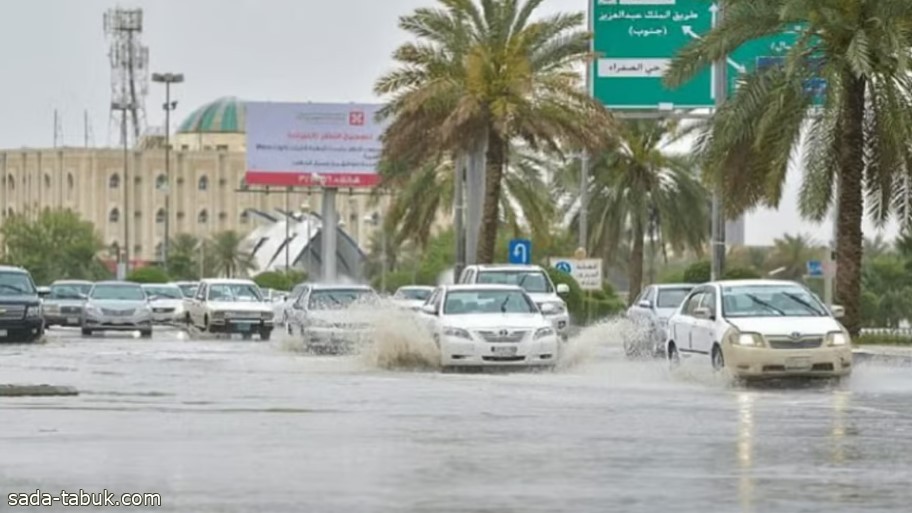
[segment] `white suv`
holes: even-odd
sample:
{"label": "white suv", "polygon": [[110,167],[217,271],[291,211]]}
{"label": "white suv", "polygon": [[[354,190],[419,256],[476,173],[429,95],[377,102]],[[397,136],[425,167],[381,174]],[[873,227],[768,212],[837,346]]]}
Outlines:
{"label": "white suv", "polygon": [[570,290],[566,284],[560,284],[555,287],[549,276],[542,267],[534,265],[495,264],[491,265],[474,265],[466,267],[459,278],[458,284],[493,284],[518,286],[524,289],[562,337],[566,339],[569,326],[569,315],[566,304],[559,294],[567,294]]}
{"label": "white suv", "polygon": [[851,339],[836,319],[841,313],[836,306],[831,313],[806,287],[793,282],[773,280],[738,280],[708,283],[693,290],[668,322],[666,349],[669,360],[674,364],[686,359],[705,362],[717,370],[725,369],[738,378],[770,378],[791,376],[814,377],[843,377],[850,374],[852,365]]}

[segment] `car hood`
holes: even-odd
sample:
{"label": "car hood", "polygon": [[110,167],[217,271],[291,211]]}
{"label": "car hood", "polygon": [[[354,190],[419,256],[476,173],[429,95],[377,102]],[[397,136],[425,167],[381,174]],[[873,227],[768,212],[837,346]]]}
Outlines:
{"label": "car hood", "polygon": [[160,308],[173,308],[182,307],[184,303],[182,299],[177,299],[170,298],[166,299],[156,299],[149,302],[153,307]]}
{"label": "car hood", "polygon": [[137,309],[141,308],[148,307],[148,303],[143,300],[130,301],[124,300],[91,300],[88,304],[99,308],[103,308],[117,310]]}
{"label": "car hood", "polygon": [[833,317],[753,317],[749,318],[727,318],[726,320],[742,332],[758,333],[769,336],[790,336],[795,333],[806,335],[823,335],[830,332],[843,331],[841,326]]}
{"label": "car hood", "polygon": [[394,298],[393,302],[398,305],[402,307],[413,309],[419,308],[426,303],[422,300],[395,299]]}
{"label": "car hood", "polygon": [[473,330],[482,329],[536,329],[542,327],[550,327],[552,324],[539,314],[472,314],[468,315],[453,315],[445,316],[442,321],[444,325]]}
{"label": "car hood", "polygon": [[271,304],[260,302],[224,302],[214,301],[208,303],[210,309],[220,311],[254,312],[273,312]]}
{"label": "car hood", "polygon": [[0,296],[0,306],[5,305],[39,305],[39,297],[36,295],[11,295],[9,296]]}
{"label": "car hood", "polygon": [[67,299],[56,298],[52,299],[44,299],[42,303],[46,306],[54,306],[79,307],[84,306],[85,300],[79,299]]}

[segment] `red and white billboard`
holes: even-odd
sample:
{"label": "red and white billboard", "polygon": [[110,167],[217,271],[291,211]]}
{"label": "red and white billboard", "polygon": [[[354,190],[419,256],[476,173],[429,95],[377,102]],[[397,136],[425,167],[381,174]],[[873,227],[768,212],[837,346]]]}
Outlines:
{"label": "red and white billboard", "polygon": [[379,184],[377,167],[382,149],[381,136],[385,125],[376,122],[376,113],[383,106],[378,104],[275,103],[254,102],[246,104],[247,169],[246,183],[252,185],[287,186],[368,187]]}

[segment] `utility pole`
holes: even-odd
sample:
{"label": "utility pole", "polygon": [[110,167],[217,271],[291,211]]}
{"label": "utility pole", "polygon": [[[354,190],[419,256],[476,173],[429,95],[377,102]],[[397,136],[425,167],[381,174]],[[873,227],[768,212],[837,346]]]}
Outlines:
{"label": "utility pole", "polygon": [[[718,183],[714,188],[712,197],[711,220],[711,253],[712,257],[711,274],[711,280],[720,280],[724,274],[724,264],[726,247],[725,242],[725,218],[721,187]],[[728,90],[727,67],[727,56],[723,56],[713,64],[715,71],[715,81],[713,85],[715,93],[715,105],[717,111],[726,102]],[[720,3],[717,7],[716,26],[723,21],[725,11],[724,4]]]}
{"label": "utility pole", "polygon": [[285,265],[285,273],[287,277],[290,270],[290,223],[292,219],[289,202],[291,191],[291,187],[286,187],[284,200],[285,206],[285,238],[284,243]]}
{"label": "utility pole", "polygon": [[124,280],[130,271],[130,251],[129,226],[131,217],[130,212],[129,194],[130,182],[128,174],[129,166],[129,142],[127,126],[127,115],[134,109],[131,104],[123,102],[112,102],[111,109],[122,112],[121,121],[121,130],[123,149],[123,205],[124,209],[122,217],[124,225],[123,262],[123,276],[117,276]]}
{"label": "utility pole", "polygon": [[184,74],[174,73],[153,73],[152,78],[153,82],[165,84],[165,102],[163,106],[165,113],[165,169],[166,183],[164,192],[165,196],[164,208],[165,212],[164,225],[164,235],[162,255],[162,259],[164,270],[168,272],[168,258],[170,242],[170,221],[171,215],[170,200],[171,184],[170,161],[170,152],[171,148],[170,141],[170,112],[177,108],[177,101],[172,102],[170,96],[170,85],[184,82]]}
{"label": "utility pole", "polygon": [[[588,185],[590,170],[590,157],[588,149],[584,148],[580,156],[580,166],[581,170],[580,181],[580,189],[579,194],[580,198],[579,231],[578,247],[588,251],[588,212],[589,204]],[[593,62],[587,62],[585,72],[585,87],[587,95],[592,96],[592,82]],[[588,0],[587,5],[588,12],[587,17],[588,29],[590,34],[594,34],[594,11],[593,13],[594,0]],[[594,55],[594,39],[590,37],[589,46],[590,55]]]}
{"label": "utility pole", "polygon": [[462,272],[466,265],[466,241],[464,224],[465,206],[465,200],[464,195],[465,191],[466,157],[461,153],[455,160],[455,173],[454,182],[455,186],[454,197],[454,228],[456,240],[455,254],[454,277],[453,282],[457,283]]}

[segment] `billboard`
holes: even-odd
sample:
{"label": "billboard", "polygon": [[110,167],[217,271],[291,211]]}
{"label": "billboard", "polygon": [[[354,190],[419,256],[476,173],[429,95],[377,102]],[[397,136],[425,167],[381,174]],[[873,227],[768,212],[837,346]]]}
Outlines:
{"label": "billboard", "polygon": [[246,104],[246,118],[247,160],[246,183],[250,185],[290,186],[361,187],[376,186],[379,182],[377,167],[382,147],[380,139],[385,125],[375,122],[376,113],[383,106],[378,104],[332,103],[280,103],[252,102]]}

